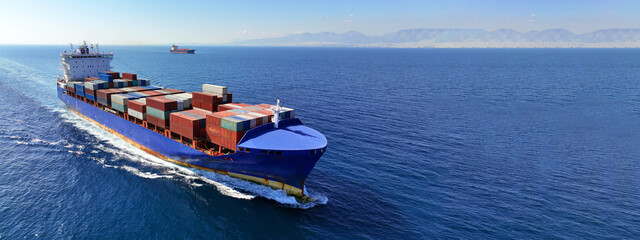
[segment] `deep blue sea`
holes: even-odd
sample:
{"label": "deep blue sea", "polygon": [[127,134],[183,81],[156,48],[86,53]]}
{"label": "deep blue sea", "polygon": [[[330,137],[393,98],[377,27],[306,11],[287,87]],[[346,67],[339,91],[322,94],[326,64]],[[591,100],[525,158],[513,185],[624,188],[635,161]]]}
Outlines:
{"label": "deep blue sea", "polygon": [[330,145],[306,181],[308,193],[318,201],[302,205],[278,191],[239,180],[173,165],[152,157],[65,109],[56,96],[55,77],[61,75],[59,54],[69,46],[4,46],[0,47],[0,239],[446,239],[637,239],[640,234],[640,50],[620,49],[384,49],[197,47],[194,55],[170,55],[167,47],[101,46],[116,53],[112,65],[115,71],[133,72],[157,85],[189,91],[199,91],[203,82],[228,86],[236,102],[273,103],[279,96],[284,106],[296,108],[296,114],[305,124],[325,134]]}

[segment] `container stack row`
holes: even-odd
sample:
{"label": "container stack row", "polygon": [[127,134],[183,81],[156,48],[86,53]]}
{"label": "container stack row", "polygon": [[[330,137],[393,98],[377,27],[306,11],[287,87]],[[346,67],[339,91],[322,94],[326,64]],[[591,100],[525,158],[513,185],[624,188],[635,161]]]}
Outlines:
{"label": "container stack row", "polygon": [[[271,110],[272,105],[266,104],[254,105],[250,105],[242,103],[230,103],[218,106],[218,112],[207,114],[206,121],[206,127],[205,138],[210,141],[228,149],[235,149],[238,143],[242,138],[247,130],[251,129],[256,127],[273,121],[273,117],[275,112]],[[280,115],[282,119],[294,118],[294,109],[286,108],[282,108]]]}
{"label": "container stack row", "polygon": [[[186,93],[175,89],[166,89],[150,85],[147,79],[138,79],[136,74],[122,73],[122,79],[118,72],[101,72],[98,79],[89,78],[82,81],[68,82],[67,90],[106,106],[140,120],[145,120],[149,123],[161,128],[169,129],[174,133],[190,139],[205,139],[224,148],[235,150],[238,143],[247,131],[251,129],[273,121],[274,112],[270,104],[251,105],[243,103],[232,103],[232,94],[228,92],[226,87],[207,84],[203,84],[201,92]],[[280,119],[295,118],[295,110],[282,107],[280,113]]]}
{"label": "container stack row", "polygon": [[182,136],[187,138],[192,139],[200,138],[205,135],[206,127],[206,117],[210,112],[205,110],[197,109],[188,110],[170,113],[170,127],[171,131],[176,133]]}

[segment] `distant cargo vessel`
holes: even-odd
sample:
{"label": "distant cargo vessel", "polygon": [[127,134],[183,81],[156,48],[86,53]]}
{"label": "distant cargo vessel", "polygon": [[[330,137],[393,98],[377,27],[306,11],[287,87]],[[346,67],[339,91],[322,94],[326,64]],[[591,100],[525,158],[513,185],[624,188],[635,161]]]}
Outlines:
{"label": "distant cargo vessel", "polygon": [[279,98],[276,105],[265,104],[253,105],[232,102],[232,94],[223,86],[203,84],[202,91],[189,93],[150,85],[150,80],[138,78],[136,74],[113,72],[110,65],[114,53],[101,53],[85,43],[75,50],[61,54],[64,77],[58,77],[57,86],[58,97],[73,111],[135,146],[166,161],[193,168],[201,169],[282,189],[302,201],[309,200],[304,194],[305,180],[326,149],[327,143],[325,136],[313,129],[305,126],[294,116],[295,110],[280,106]]}
{"label": "distant cargo vessel", "polygon": [[193,54],[195,53],[195,49],[188,49],[184,48],[180,49],[177,45],[172,45],[171,49],[170,50],[171,53],[180,53]]}

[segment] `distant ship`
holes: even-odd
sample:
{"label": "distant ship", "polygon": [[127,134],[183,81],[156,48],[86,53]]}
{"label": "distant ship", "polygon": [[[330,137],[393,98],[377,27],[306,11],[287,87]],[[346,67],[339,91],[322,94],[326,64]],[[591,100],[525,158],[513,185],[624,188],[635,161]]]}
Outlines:
{"label": "distant ship", "polygon": [[170,50],[171,53],[180,53],[193,54],[195,53],[195,49],[188,49],[184,48],[180,49],[177,45],[172,45],[171,49]]}

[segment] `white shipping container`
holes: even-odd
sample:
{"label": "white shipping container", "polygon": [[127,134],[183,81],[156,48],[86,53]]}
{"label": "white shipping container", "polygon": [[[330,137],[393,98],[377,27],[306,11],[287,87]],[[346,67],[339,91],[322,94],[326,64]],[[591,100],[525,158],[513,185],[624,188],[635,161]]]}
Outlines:
{"label": "white shipping container", "polygon": [[129,109],[128,110],[128,114],[131,116],[141,120],[145,120],[145,115],[142,113],[135,110]]}
{"label": "white shipping container", "polygon": [[226,95],[227,93],[227,87],[223,86],[214,85],[210,84],[203,84],[202,87],[202,91],[206,93],[214,94],[218,95]]}

